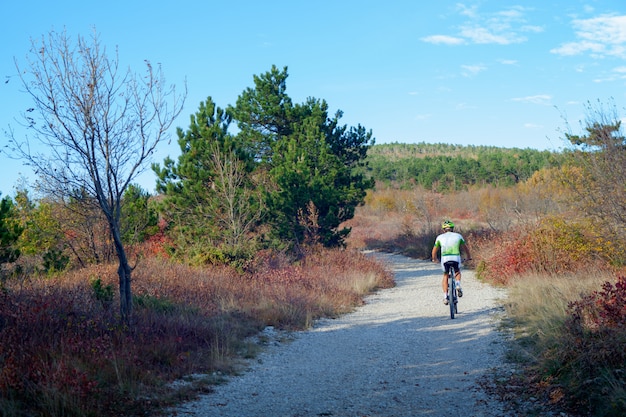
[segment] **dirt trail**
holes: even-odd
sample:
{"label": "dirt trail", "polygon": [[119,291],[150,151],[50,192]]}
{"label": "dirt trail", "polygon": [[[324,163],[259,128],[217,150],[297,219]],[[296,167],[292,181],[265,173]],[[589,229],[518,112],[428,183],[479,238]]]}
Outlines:
{"label": "dirt trail", "polygon": [[444,415],[485,416],[507,416],[504,405],[482,391],[477,380],[503,365],[504,344],[502,335],[497,332],[497,315],[500,311],[499,302],[506,294],[502,291],[478,282],[471,271],[464,271],[463,281],[464,297],[460,299],[459,312],[454,320],[450,320],[448,307],[442,303],[441,272],[437,264],[390,254],[373,254],[382,259],[395,271],[396,287],[381,291],[367,298],[366,305],[338,319],[321,320],[309,331],[296,333],[291,342],[274,344],[251,364],[246,372],[197,400],[175,409],[171,414],[181,416],[278,416],[282,417],[335,416],[356,417]]}

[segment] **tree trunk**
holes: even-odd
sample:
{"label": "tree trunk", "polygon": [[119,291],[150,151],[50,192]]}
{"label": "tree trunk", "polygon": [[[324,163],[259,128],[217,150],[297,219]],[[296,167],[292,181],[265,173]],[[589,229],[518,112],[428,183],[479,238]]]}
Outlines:
{"label": "tree trunk", "polygon": [[111,226],[116,253],[119,261],[118,273],[119,279],[120,301],[120,312],[122,320],[127,324],[130,324],[132,313],[132,300],[131,277],[132,268],[130,267],[123,243],[122,243],[120,234],[118,228]]}
{"label": "tree trunk", "polygon": [[119,261],[118,274],[119,278],[120,296],[120,312],[122,320],[129,325],[132,314],[132,301],[131,278],[131,269],[125,255],[121,256],[118,253]]}

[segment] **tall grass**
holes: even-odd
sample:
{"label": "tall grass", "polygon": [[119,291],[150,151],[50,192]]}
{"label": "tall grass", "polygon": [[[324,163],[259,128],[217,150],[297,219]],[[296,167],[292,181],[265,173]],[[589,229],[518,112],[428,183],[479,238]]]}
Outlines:
{"label": "tall grass", "polygon": [[547,350],[553,349],[558,342],[566,319],[570,313],[569,304],[574,301],[597,289],[608,276],[581,274],[566,274],[553,276],[548,278],[543,275],[530,274],[522,276],[518,276],[509,283],[508,297],[505,305],[508,315],[515,325],[516,338],[521,347],[529,347],[529,349],[518,353],[529,355],[530,359],[536,360],[538,355]]}
{"label": "tall grass", "polygon": [[[531,390],[542,395],[549,401],[580,415],[609,416],[623,416],[626,412],[626,394],[625,390],[626,354],[624,348],[626,341],[626,280],[618,280],[617,286],[608,285],[616,280],[608,274],[564,274],[548,278],[537,275],[528,275],[514,280],[510,288],[506,309],[516,336],[511,353],[511,358],[527,366],[527,383]],[[611,293],[597,291],[608,286],[614,289]],[[604,322],[609,317],[613,325]]]}
{"label": "tall grass", "polygon": [[310,253],[296,264],[276,253],[260,256],[250,272],[243,273],[224,267],[198,268],[171,263],[158,258],[147,258],[136,268],[133,276],[134,314],[131,327],[123,326],[119,320],[115,265],[102,265],[49,278],[34,278],[21,284],[8,281],[0,298],[0,414],[7,417],[28,415],[65,416],[145,415],[194,392],[171,390],[168,383],[191,374],[233,371],[240,358],[252,356],[258,348],[247,339],[268,325],[286,329],[304,329],[316,318],[341,314],[360,304],[363,296],[377,288],[393,286],[392,274],[379,263],[357,252],[318,250]]}

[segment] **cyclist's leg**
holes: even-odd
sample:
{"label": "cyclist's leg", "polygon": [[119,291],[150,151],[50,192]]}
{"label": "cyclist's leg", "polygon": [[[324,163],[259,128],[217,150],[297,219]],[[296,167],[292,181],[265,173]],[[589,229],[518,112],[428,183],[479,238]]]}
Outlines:
{"label": "cyclist's leg", "polygon": [[456,283],[455,284],[457,289],[457,293],[459,297],[463,297],[463,291],[461,285],[461,264],[459,263],[455,271],[455,279]]}
{"label": "cyclist's leg", "polygon": [[443,268],[442,286],[444,303],[447,304],[448,296],[448,277],[449,265],[444,263]]}

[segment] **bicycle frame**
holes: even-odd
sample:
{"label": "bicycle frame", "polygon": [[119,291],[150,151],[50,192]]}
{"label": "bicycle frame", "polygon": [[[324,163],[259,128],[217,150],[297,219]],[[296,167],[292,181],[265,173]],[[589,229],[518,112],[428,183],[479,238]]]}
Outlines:
{"label": "bicycle frame", "polygon": [[456,314],[458,313],[458,300],[457,293],[455,276],[455,272],[459,267],[458,263],[454,262],[446,262],[446,265],[449,265],[448,270],[448,302],[450,309],[450,318],[454,319]]}

